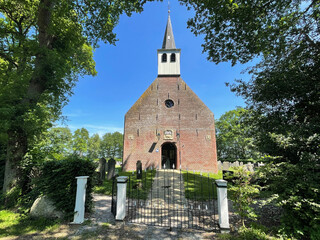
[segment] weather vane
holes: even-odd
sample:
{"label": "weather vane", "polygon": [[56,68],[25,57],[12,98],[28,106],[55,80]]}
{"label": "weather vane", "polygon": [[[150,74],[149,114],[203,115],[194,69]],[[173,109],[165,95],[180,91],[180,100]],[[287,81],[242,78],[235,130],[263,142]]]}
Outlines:
{"label": "weather vane", "polygon": [[168,12],[170,15],[170,1],[168,1]]}

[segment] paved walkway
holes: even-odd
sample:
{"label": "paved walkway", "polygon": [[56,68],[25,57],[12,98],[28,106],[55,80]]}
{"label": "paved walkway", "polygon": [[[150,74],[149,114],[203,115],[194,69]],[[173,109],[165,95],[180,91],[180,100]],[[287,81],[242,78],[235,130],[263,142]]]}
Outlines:
{"label": "paved walkway", "polygon": [[190,223],[189,218],[191,217],[188,211],[186,210],[188,206],[187,201],[185,197],[184,190],[184,183],[182,174],[180,174],[180,171],[171,169],[169,170],[158,170],[154,179],[153,180],[153,185],[149,193],[148,198],[146,202],[140,201],[140,206],[136,208],[134,207],[130,216],[130,221],[134,223],[146,223],[150,225],[170,226],[173,227],[187,228]]}

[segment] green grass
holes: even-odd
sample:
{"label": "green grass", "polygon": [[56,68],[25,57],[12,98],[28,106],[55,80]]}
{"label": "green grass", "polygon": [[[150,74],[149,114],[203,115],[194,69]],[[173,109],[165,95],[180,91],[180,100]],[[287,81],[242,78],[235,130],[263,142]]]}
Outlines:
{"label": "green grass", "polygon": [[2,210],[0,213],[0,238],[10,236],[20,236],[26,234],[30,234],[41,231],[48,230],[52,230],[56,229],[60,226],[60,222],[57,220],[48,219],[44,218],[33,218],[6,210]]}
{"label": "green grass", "polygon": [[210,184],[216,179],[222,179],[222,172],[220,171],[219,170],[218,174],[208,173],[201,174],[200,172],[186,171],[182,171],[183,173],[185,191],[185,195],[187,199],[200,200],[207,200],[212,199],[212,195],[216,200],[216,188],[215,184]]}
{"label": "green grass", "polygon": [[217,234],[217,239],[220,240],[278,240],[279,238],[272,236],[269,234],[267,229],[261,229],[260,227],[256,227],[252,226],[248,228],[247,228],[244,227],[240,228],[238,232],[234,233],[222,234]]}
{"label": "green grass", "polygon": [[[143,171],[142,176],[143,174],[142,180],[136,178],[136,172],[131,171],[125,172],[119,171],[119,176],[125,176],[130,177],[130,186],[128,181],[127,190],[127,196],[130,196],[130,198],[141,199],[147,199],[148,195],[149,192],[152,186],[151,178],[152,179],[154,179],[156,171],[154,170],[148,170],[147,172]],[[93,192],[107,195],[112,195],[112,184],[113,180],[108,180],[106,179],[101,186],[96,186],[93,188]]]}

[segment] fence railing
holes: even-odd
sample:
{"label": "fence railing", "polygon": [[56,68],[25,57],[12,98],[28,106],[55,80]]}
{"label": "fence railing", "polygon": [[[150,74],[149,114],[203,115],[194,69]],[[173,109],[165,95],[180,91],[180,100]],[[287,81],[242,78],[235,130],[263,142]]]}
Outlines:
{"label": "fence railing", "polygon": [[210,230],[217,230],[217,225],[216,216],[217,212],[216,199],[216,186],[213,178],[208,175],[199,173],[169,169],[164,169],[160,170],[153,170],[143,171],[142,178],[138,179],[134,172],[129,178],[127,189],[127,215],[126,220],[130,222],[173,228],[192,228]]}

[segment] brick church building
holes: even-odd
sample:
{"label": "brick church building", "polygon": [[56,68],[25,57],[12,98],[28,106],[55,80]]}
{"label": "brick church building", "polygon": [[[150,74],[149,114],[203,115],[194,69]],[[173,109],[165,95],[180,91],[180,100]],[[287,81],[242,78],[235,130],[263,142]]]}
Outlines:
{"label": "brick church building", "polygon": [[157,51],[158,59],[158,76],[149,87],[136,102],[125,115],[124,136],[123,166],[124,170],[136,170],[136,161],[140,160],[144,169],[151,166],[161,169],[165,168],[184,169],[208,172],[217,172],[217,161],[214,116],[210,110],[188,86],[180,76],[180,57],[181,49],[176,48],[169,14],[162,47]]}

